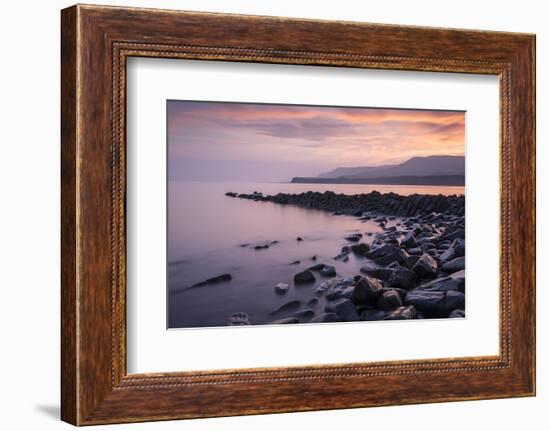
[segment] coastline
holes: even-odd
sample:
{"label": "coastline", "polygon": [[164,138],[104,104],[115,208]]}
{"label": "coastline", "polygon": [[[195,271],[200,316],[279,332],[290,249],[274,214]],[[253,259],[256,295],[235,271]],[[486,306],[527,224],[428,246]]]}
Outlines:
{"label": "coastline", "polygon": [[[314,262],[295,266],[292,286],[310,286],[312,294],[310,301],[304,303],[295,299],[287,302],[271,312],[271,324],[317,323],[380,320],[436,318],[465,318],[465,224],[463,195],[417,195],[403,196],[392,193],[373,192],[366,194],[347,195],[330,192],[308,192],[297,194],[280,193],[268,196],[258,192],[247,194],[227,192],[227,197],[317,209],[331,212],[334,216],[343,215],[354,216],[361,222],[374,221],[382,228],[379,233],[353,233],[343,238],[344,246],[335,252],[334,260],[345,262],[351,254],[365,261],[359,272],[352,277],[340,277],[329,262]],[[227,318],[226,325],[253,325],[244,311],[236,310]],[[277,295],[286,295],[292,284],[282,282],[273,287]],[[315,312],[313,307],[322,297],[326,302],[323,313]],[[367,235],[372,237],[370,243],[364,242]]]}

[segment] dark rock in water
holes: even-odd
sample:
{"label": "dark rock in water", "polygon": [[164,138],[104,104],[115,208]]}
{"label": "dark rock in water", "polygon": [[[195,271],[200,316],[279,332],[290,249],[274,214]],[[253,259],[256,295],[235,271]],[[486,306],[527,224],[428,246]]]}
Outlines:
{"label": "dark rock in water", "polygon": [[290,265],[296,265],[301,263],[301,261],[299,260],[297,260],[292,262],[291,261]]}
{"label": "dark rock in water", "polygon": [[243,312],[237,312],[228,317],[226,321],[226,325],[229,326],[237,326],[250,325],[249,318],[247,314]]}
{"label": "dark rock in water", "polygon": [[274,245],[279,243],[279,241],[277,240],[272,240],[270,243],[270,245]]}
{"label": "dark rock in water", "polygon": [[345,239],[351,242],[357,242],[362,238],[362,234],[360,233],[355,234],[349,235],[344,238]]}
{"label": "dark rock in water", "polygon": [[452,311],[451,312],[448,317],[451,318],[465,318],[465,311],[461,309],[456,309]]}
{"label": "dark rock in water", "polygon": [[336,270],[334,266],[329,265],[325,265],[320,271],[321,275],[328,277],[332,277],[336,276]]}
{"label": "dark rock in water", "polygon": [[390,289],[383,292],[382,296],[379,299],[377,304],[380,309],[385,311],[389,311],[399,307],[403,305],[401,297],[399,293],[396,290]]}
{"label": "dark rock in water", "polygon": [[442,267],[443,271],[448,272],[454,272],[462,270],[466,269],[465,268],[465,258],[463,255],[462,257],[458,257],[451,260],[445,263]]}
{"label": "dark rock in water", "polygon": [[461,228],[448,233],[447,233],[441,237],[441,240],[453,240],[457,238],[465,238],[465,230]]}
{"label": "dark rock in water", "polygon": [[347,262],[349,261],[349,257],[347,255],[342,258],[342,262]]}
{"label": "dark rock in water", "polygon": [[358,321],[359,317],[355,306],[353,302],[346,298],[341,298],[334,301],[327,303],[325,310],[328,312],[332,312],[336,313],[339,319],[343,321]]}
{"label": "dark rock in water", "polygon": [[361,321],[375,321],[384,320],[386,316],[386,314],[384,311],[375,309],[366,309],[361,312],[359,317]]}
{"label": "dark rock in water", "polygon": [[254,250],[260,250],[269,248],[269,244],[264,244],[262,245],[258,245],[254,246]]}
{"label": "dark rock in water", "polygon": [[324,313],[318,316],[314,317],[311,321],[311,323],[323,323],[336,322],[338,321],[338,317],[335,313],[331,312],[329,313]]}
{"label": "dark rock in water", "polygon": [[225,193],[225,196],[233,197],[237,197],[238,195],[237,193],[233,192],[229,192]]}
{"label": "dark rock in water", "polygon": [[343,246],[341,250],[340,254],[349,254],[351,252],[351,248],[348,246]]}
{"label": "dark rock in water", "polygon": [[460,291],[464,291],[465,281],[465,271],[459,271],[448,276],[435,279],[429,282],[423,284],[417,287],[418,290],[426,290],[441,291],[443,292],[453,290]]}
{"label": "dark rock in water", "polygon": [[353,301],[358,304],[376,303],[376,302],[381,296],[383,287],[381,282],[375,278],[366,276],[357,280],[353,289],[352,298]]}
{"label": "dark rock in water", "polygon": [[351,251],[355,254],[362,256],[363,256],[370,251],[370,247],[368,244],[364,243],[358,243],[360,244],[355,244],[351,246]]}
{"label": "dark rock in water", "polygon": [[286,317],[288,318],[284,318],[276,320],[271,322],[271,324],[293,324],[300,323],[300,320],[296,317]]}
{"label": "dark rock in water", "polygon": [[417,243],[416,238],[413,231],[407,233],[401,242],[402,245],[408,248],[413,248],[417,247]]}
{"label": "dark rock in water", "polygon": [[233,280],[231,274],[223,274],[218,276],[210,278],[204,281],[197,283],[190,287],[199,287],[207,285],[214,284],[221,282],[225,282]]}
{"label": "dark rock in water", "polygon": [[436,260],[428,254],[424,252],[420,257],[412,269],[417,275],[421,277],[428,276],[432,276],[436,274],[438,265]]}
{"label": "dark rock in water", "polygon": [[364,266],[360,268],[360,272],[367,275],[371,276],[376,277],[377,273],[377,272],[380,268],[380,266],[374,263],[369,261]]}
{"label": "dark rock in water", "polygon": [[304,240],[303,239],[302,237],[298,237],[297,236],[296,241],[300,242]]}
{"label": "dark rock in water", "polygon": [[415,307],[411,305],[399,307],[387,313],[384,320],[400,320],[417,319],[417,311]]}
{"label": "dark rock in water", "polygon": [[465,307],[465,295],[461,292],[451,290],[446,293],[446,304],[447,310],[460,309],[464,309]]}
{"label": "dark rock in water", "polygon": [[270,313],[272,314],[272,315],[280,313],[293,311],[301,307],[301,301],[297,300],[292,300],[282,305]]}
{"label": "dark rock in water", "polygon": [[275,286],[275,292],[279,294],[283,294],[286,293],[289,289],[289,285],[281,282],[282,283],[277,283]]}
{"label": "dark rock in water", "polygon": [[315,281],[315,277],[313,273],[309,270],[306,270],[299,273],[294,276],[294,281],[297,285],[298,284],[310,283]]}
{"label": "dark rock in water", "polygon": [[322,270],[325,266],[325,264],[321,263],[317,264],[316,264],[309,267],[308,270],[314,271],[318,271]]}
{"label": "dark rock in water", "polygon": [[446,295],[444,292],[430,291],[410,291],[405,298],[405,303],[408,305],[412,305],[427,317],[447,317],[448,314],[446,304]]}
{"label": "dark rock in water", "polygon": [[250,246],[250,243],[242,243],[244,244],[239,244],[239,248],[240,247],[244,248]]}
{"label": "dark rock in water", "polygon": [[307,305],[309,306],[313,306],[317,304],[319,300],[317,299],[319,298],[313,297],[311,298],[307,301]]}
{"label": "dark rock in water", "polygon": [[316,261],[317,259],[317,255],[315,255],[311,257],[311,259],[312,261]]}
{"label": "dark rock in water", "polygon": [[295,317],[299,319],[302,322],[306,322],[310,320],[314,317],[315,314],[313,310],[309,309],[305,309],[297,312],[292,315],[291,317]]}
{"label": "dark rock in water", "polygon": [[415,273],[411,270],[407,268],[399,266],[398,268],[393,269],[390,277],[389,282],[391,286],[399,287],[408,290],[414,288],[417,277]]}

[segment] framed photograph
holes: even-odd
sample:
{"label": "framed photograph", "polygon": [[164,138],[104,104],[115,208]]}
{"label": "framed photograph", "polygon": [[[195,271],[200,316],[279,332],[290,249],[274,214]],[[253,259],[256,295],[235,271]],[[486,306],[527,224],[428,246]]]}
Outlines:
{"label": "framed photograph", "polygon": [[82,425],[528,396],[535,395],[535,35],[81,5],[62,10],[62,347],[62,420]]}

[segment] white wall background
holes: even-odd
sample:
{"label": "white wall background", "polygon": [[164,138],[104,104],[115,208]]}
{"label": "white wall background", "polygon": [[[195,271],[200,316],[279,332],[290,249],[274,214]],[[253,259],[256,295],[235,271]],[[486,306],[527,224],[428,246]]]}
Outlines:
{"label": "white wall background", "polygon": [[[65,1],[47,1],[5,2],[2,6],[2,63],[0,69],[0,187],[2,202],[0,213],[0,314],[1,326],[0,382],[1,428],[12,430],[26,429],[61,430],[71,428],[57,419],[59,407],[59,133],[59,9],[72,4]],[[538,222],[538,397],[532,398],[272,415],[98,427],[94,429],[177,430],[269,430],[314,428],[320,430],[350,428],[431,430],[444,431],[476,429],[486,426],[503,431],[525,428],[545,430],[550,422],[550,399],[550,320],[546,312],[550,305],[550,296],[544,293],[550,274],[543,265],[550,257],[542,248],[550,239],[550,227],[543,222],[550,219],[550,194],[544,191],[544,185],[550,184],[550,171],[540,168],[550,162],[550,150],[543,144],[549,139],[550,127],[544,119],[550,117],[550,30],[545,2],[533,0],[513,1],[488,1],[464,0],[457,2],[395,0],[391,2],[268,0],[261,1],[225,0],[136,0],[112,2],[105,0],[100,3],[136,6],[388,23],[527,32],[537,33],[538,200],[537,211]]]}

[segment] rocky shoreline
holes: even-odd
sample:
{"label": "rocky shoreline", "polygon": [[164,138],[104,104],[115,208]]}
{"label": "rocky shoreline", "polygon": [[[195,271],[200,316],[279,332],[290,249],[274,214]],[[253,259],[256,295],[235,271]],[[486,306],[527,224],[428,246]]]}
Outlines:
{"label": "rocky shoreline", "polygon": [[[358,274],[352,277],[340,277],[329,262],[315,263],[294,273],[293,280],[295,286],[311,285],[311,297],[308,301],[290,300],[271,312],[273,324],[338,322],[438,318],[465,318],[465,236],[464,195],[417,195],[403,196],[392,193],[382,194],[378,192],[352,195],[312,192],[293,194],[264,195],[258,192],[243,194],[228,192],[229,197],[331,211],[335,215],[351,215],[362,221],[375,221],[383,231],[376,233],[355,233],[342,238],[348,244],[336,251],[334,259],[346,262],[351,254],[365,261]],[[243,325],[254,324],[245,312],[237,312],[228,317],[226,325]],[[273,287],[277,294],[284,295],[290,290],[290,285],[282,282]],[[313,308],[323,297],[326,303],[322,313],[316,312]],[[370,242],[363,242],[368,235]]]}

